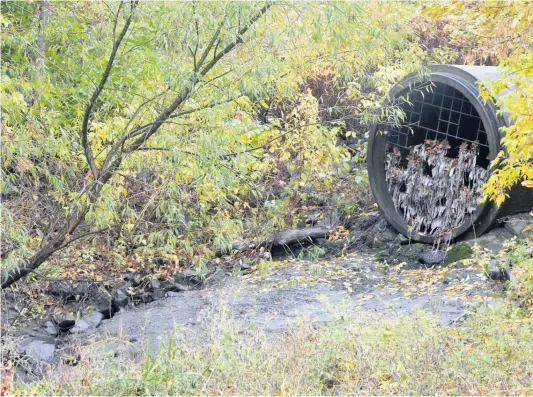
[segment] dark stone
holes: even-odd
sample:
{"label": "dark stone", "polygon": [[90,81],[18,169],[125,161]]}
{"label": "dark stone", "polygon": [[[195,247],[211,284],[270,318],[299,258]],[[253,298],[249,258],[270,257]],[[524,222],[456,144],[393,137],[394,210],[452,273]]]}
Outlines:
{"label": "dark stone", "polygon": [[120,308],[127,306],[130,301],[130,299],[124,286],[113,291],[112,296],[113,301],[116,306]]}
{"label": "dark stone", "polygon": [[71,285],[65,282],[52,282],[49,286],[47,291],[52,295],[58,297],[60,297],[64,299],[69,299],[74,298],[74,287]]}
{"label": "dark stone", "polygon": [[410,243],[411,241],[409,238],[400,233],[399,232],[395,240],[395,241],[401,245],[405,245]]}
{"label": "dark stone", "polygon": [[188,290],[188,288],[182,284],[178,284],[171,280],[165,280],[161,282],[161,286],[165,291],[170,292],[183,292]]}
{"label": "dark stone", "polygon": [[176,283],[185,285],[194,286],[200,286],[202,285],[202,281],[200,277],[193,270],[189,269],[186,269],[180,272],[179,272],[174,275],[174,279]]}
{"label": "dark stone", "polygon": [[111,318],[119,308],[119,307],[115,302],[112,297],[112,296],[107,293],[102,292],[97,296],[96,296],[92,302],[92,307],[93,305],[95,311],[102,313],[106,319]]}
{"label": "dark stone", "polygon": [[67,313],[62,313],[64,314],[58,314],[53,316],[53,320],[59,330],[60,331],[65,332],[69,330],[73,327],[74,327],[76,319],[77,318],[72,315]]}
{"label": "dark stone", "polygon": [[487,273],[487,277],[492,280],[497,281],[506,281],[510,279],[508,272],[504,269],[499,268],[497,269],[490,269]]}
{"label": "dark stone", "polygon": [[446,256],[446,252],[444,251],[438,251],[432,250],[422,254],[418,259],[421,263],[428,265],[434,265],[443,263]]}
{"label": "dark stone", "polygon": [[154,301],[159,300],[165,297],[166,295],[166,294],[165,290],[161,289],[158,289],[151,292],[150,293],[151,300]]}
{"label": "dark stone", "polygon": [[383,218],[369,230],[367,241],[373,248],[379,248],[389,244],[395,240],[398,234]]}
{"label": "dark stone", "polygon": [[349,216],[345,221],[345,226],[351,230],[356,230],[367,231],[375,225],[381,218],[380,214],[376,212],[377,213],[373,213],[361,216],[355,217]]}
{"label": "dark stone", "polygon": [[157,266],[163,266],[168,263],[166,260],[160,257],[154,259],[154,264]]}
{"label": "dark stone", "polygon": [[212,272],[207,275],[206,280],[206,285],[209,286],[219,285],[224,281],[226,277],[226,273],[223,269],[218,266],[216,266]]}
{"label": "dark stone", "polygon": [[61,281],[54,281],[49,284],[47,291],[50,294],[65,301],[77,300],[79,297],[87,295],[87,285],[84,283],[76,283],[76,285],[67,282]]}
{"label": "dark stone", "polygon": [[125,281],[129,281],[132,287],[138,287],[142,282],[142,278],[140,274],[138,273],[129,273],[125,275],[124,279]]}
{"label": "dark stone", "polygon": [[428,250],[428,245],[420,243],[413,243],[401,246],[391,252],[390,251],[390,256],[394,259],[399,262],[417,262],[421,255]]}

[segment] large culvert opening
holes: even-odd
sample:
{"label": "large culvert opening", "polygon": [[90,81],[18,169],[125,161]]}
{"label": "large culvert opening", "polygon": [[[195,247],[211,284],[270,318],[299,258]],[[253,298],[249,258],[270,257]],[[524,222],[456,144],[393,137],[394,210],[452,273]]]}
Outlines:
{"label": "large culvert opening", "polygon": [[447,84],[432,82],[418,87],[397,96],[399,104],[405,113],[405,118],[402,125],[387,128],[387,143],[385,157],[385,177],[388,190],[397,213],[402,216],[407,225],[409,232],[433,237],[438,242],[452,236],[453,232],[467,222],[472,223],[472,216],[479,205],[482,195],[482,187],[488,177],[489,157],[489,147],[487,135],[482,119],[473,105],[460,91]]}

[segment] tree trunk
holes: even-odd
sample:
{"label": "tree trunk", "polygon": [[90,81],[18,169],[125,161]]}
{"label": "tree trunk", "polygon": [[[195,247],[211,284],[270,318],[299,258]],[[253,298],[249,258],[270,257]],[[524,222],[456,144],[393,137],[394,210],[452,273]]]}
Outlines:
{"label": "tree trunk", "polygon": [[45,58],[46,44],[45,32],[50,10],[50,4],[49,0],[41,0],[39,3],[39,11],[38,18],[39,30],[39,34],[37,38],[36,49],[34,53],[34,64],[36,65],[37,69],[41,70],[44,66],[46,57]]}
{"label": "tree trunk", "polygon": [[80,207],[71,210],[67,217],[65,226],[56,232],[54,236],[48,235],[44,237],[45,243],[34,255],[27,259],[23,259],[14,267],[3,271],[1,275],[1,288],[4,289],[20,279],[24,277],[36,269],[57,251],[65,247],[69,244],[66,237],[71,235],[85,218],[88,208],[86,207]]}

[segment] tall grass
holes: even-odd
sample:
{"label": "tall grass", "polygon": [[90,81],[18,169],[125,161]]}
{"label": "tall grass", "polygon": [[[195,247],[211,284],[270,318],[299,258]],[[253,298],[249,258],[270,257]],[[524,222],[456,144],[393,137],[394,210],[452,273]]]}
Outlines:
{"label": "tall grass", "polygon": [[270,334],[262,330],[246,328],[221,310],[213,315],[209,324],[201,333],[192,334],[185,329],[176,330],[166,343],[162,344],[155,355],[136,360],[124,356],[114,357],[85,354],[79,365],[56,373],[37,383],[11,386],[9,392],[13,394],[64,395],[346,395],[360,394],[373,395],[407,394],[412,395],[444,394],[448,395],[511,394],[533,394],[533,323],[531,315],[501,304],[499,308],[480,311],[459,328],[441,327],[432,316],[422,312],[412,316],[392,319],[377,316],[358,319],[335,319],[326,325],[317,326],[308,319],[300,319],[286,333]]}

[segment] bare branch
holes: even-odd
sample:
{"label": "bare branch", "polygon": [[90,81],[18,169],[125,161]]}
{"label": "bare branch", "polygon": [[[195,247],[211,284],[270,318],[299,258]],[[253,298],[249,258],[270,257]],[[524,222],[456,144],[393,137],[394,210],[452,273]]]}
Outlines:
{"label": "bare branch", "polygon": [[198,67],[195,66],[195,72],[197,72],[203,65],[208,55],[212,48],[215,43],[219,38],[221,30],[225,22],[226,16],[227,15],[224,15],[218,27],[212,37],[208,45],[204,51],[200,60],[198,64]]}
{"label": "bare branch", "polygon": [[216,54],[210,62],[201,70],[200,75],[204,76],[208,72],[227,54],[233,50],[237,45],[243,43],[243,36],[255,22],[261,18],[271,7],[272,3],[269,1],[266,5],[259,10],[249,21],[244,27],[239,30],[236,40],[227,45],[220,53]]}
{"label": "bare branch", "polygon": [[[85,111],[80,134],[82,147],[83,147],[86,159],[91,169],[94,179],[98,179],[98,170],[93,157],[91,148],[88,139],[88,135],[89,121],[96,102],[99,96],[103,90],[111,72],[118,49],[130,26],[133,15],[133,11],[138,2],[134,1],[131,4],[131,10],[122,30],[114,43],[106,68],[98,85],[90,98]],[[115,22],[116,24],[119,17],[119,13],[117,12]]]}

